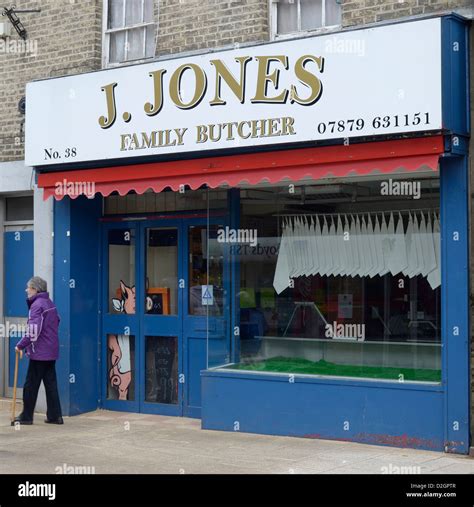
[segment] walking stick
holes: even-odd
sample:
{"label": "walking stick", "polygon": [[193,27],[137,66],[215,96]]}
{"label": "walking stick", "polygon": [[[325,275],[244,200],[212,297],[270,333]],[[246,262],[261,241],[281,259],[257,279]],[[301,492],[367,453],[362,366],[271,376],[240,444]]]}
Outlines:
{"label": "walking stick", "polygon": [[11,426],[14,426],[15,422],[16,398],[16,394],[18,375],[19,358],[22,358],[22,351],[15,350],[16,354],[15,361],[14,382],[13,391],[12,415],[11,422]]}

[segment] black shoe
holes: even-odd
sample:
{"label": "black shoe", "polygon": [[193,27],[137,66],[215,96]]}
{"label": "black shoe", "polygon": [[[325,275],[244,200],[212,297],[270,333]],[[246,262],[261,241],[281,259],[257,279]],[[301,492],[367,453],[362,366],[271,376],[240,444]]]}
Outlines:
{"label": "black shoe", "polygon": [[14,422],[15,424],[18,423],[22,425],[33,425],[33,421],[31,420],[26,420],[20,417],[18,417],[14,419]]}
{"label": "black shoe", "polygon": [[44,422],[50,424],[64,424],[63,418],[61,417],[58,418],[54,420],[45,419]]}

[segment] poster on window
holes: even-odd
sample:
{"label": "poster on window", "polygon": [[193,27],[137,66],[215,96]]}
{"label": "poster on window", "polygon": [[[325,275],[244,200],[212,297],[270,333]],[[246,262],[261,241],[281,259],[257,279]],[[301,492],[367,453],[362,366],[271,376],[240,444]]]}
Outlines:
{"label": "poster on window", "polygon": [[353,294],[338,294],[338,319],[353,319]]}

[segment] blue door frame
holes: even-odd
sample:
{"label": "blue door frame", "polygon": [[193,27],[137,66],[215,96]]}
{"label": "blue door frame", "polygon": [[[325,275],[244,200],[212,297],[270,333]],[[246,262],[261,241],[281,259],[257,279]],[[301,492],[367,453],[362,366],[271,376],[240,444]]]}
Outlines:
{"label": "blue door frame", "polygon": [[[196,213],[162,215],[157,219],[142,219],[107,222],[102,225],[101,242],[101,316],[101,354],[100,381],[102,406],[106,409],[176,416],[201,417],[201,370],[209,367],[209,357],[220,363],[230,356],[229,316],[230,302],[228,297],[224,297],[223,313],[220,317],[199,316],[189,315],[189,232],[190,227],[227,225],[228,218],[226,214],[207,217]],[[149,315],[145,313],[144,303],[146,268],[146,240],[148,228],[176,228],[178,243],[178,284],[177,315]],[[135,314],[128,315],[109,312],[108,249],[108,231],[121,229],[133,231],[135,251],[135,279],[136,303]],[[145,401],[145,336],[176,337],[178,348],[178,404],[153,403]],[[107,361],[107,336],[112,335],[129,335],[134,337],[134,350],[132,382],[134,386],[134,400],[107,399],[108,366]],[[227,246],[223,246],[224,257],[223,268],[223,282],[224,294],[230,295],[230,265],[226,260],[228,253]]]}

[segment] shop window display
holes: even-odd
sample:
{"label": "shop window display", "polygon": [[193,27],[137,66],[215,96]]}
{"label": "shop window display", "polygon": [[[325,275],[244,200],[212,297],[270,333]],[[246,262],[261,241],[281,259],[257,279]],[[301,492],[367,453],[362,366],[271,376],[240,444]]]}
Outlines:
{"label": "shop window display", "polygon": [[[255,245],[242,243],[231,247],[231,260],[238,268],[240,283],[234,299],[238,312],[240,339],[238,362],[225,366],[231,369],[379,379],[398,381],[441,382],[440,286],[441,282],[439,192],[439,178],[419,178],[402,187],[395,178],[360,181],[335,185],[310,185],[241,189],[240,230],[257,231]],[[419,190],[403,196],[393,188]],[[390,184],[392,192],[383,192]]]}

